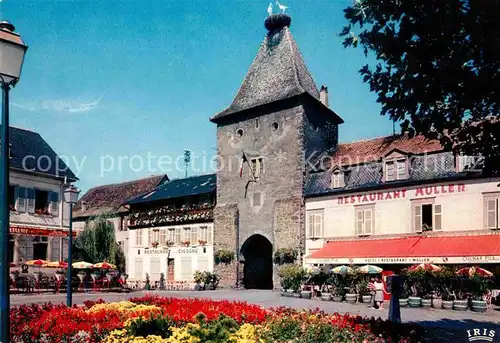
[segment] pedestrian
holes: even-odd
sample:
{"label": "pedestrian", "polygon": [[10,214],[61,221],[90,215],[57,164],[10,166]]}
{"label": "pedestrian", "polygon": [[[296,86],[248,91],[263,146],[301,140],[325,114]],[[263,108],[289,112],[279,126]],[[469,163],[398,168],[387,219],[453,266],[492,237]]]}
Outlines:
{"label": "pedestrian", "polygon": [[384,285],[378,277],[375,280],[374,284],[375,288],[375,302],[378,308],[378,309],[382,310],[383,309],[384,297]]}
{"label": "pedestrian", "polygon": [[374,278],[370,278],[370,280],[368,284],[368,288],[370,292],[371,298],[370,302],[370,306],[371,308],[375,308],[375,286],[374,284],[375,280]]}

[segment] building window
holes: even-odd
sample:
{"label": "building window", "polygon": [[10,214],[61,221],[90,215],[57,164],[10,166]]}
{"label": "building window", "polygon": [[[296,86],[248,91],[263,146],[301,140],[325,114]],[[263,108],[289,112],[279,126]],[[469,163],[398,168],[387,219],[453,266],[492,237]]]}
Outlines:
{"label": "building window", "polygon": [[264,165],[263,158],[261,157],[257,158],[254,158],[250,159],[251,167],[252,167],[250,171],[250,175],[251,177],[253,172],[253,178],[257,179],[263,174],[264,170]]}
{"label": "building window", "polygon": [[199,239],[205,241],[207,245],[208,244],[212,244],[213,239],[212,238],[212,227],[202,226],[200,227],[199,228]]}
{"label": "building window", "polygon": [[242,137],[244,133],[243,129],[239,128],[241,129],[239,129],[236,131],[237,135],[237,136],[241,138]]}
{"label": "building window", "polygon": [[455,158],[455,163],[456,171],[458,172],[473,171],[478,163],[479,159],[474,156],[462,155],[456,155]]}
{"label": "building window", "polygon": [[143,229],[137,229],[136,232],[136,246],[142,246],[143,244]]}
{"label": "building window", "polygon": [[27,212],[30,213],[35,213],[35,193],[36,193],[34,188],[27,188]]}
{"label": "building window", "polygon": [[191,230],[191,236],[190,240],[192,244],[198,244],[199,237],[198,232],[198,227],[192,227]]}
{"label": "building window", "polygon": [[255,127],[258,128],[259,128],[259,118],[255,119]]}
{"label": "building window", "polygon": [[307,238],[318,238],[323,237],[323,215],[324,211],[322,210],[311,210],[313,211],[308,211],[307,216]]}
{"label": "building window", "polygon": [[12,210],[16,210],[16,193],[17,187],[15,186],[10,185],[9,188],[9,209]]}
{"label": "building window", "polygon": [[385,180],[387,181],[402,180],[407,178],[407,166],[406,159],[401,159],[397,160],[385,161]]}
{"label": "building window", "polygon": [[165,246],[166,244],[167,231],[164,229],[160,229],[159,234],[159,245],[161,246]]}
{"label": "building window", "polygon": [[59,212],[59,193],[55,192],[49,192],[48,196],[49,198],[49,208],[50,214],[54,215],[52,216],[57,216]]}
{"label": "building window", "polygon": [[280,125],[276,122],[273,122],[272,125],[272,131],[275,132],[278,130],[279,126]]}
{"label": "building window", "polygon": [[485,195],[484,202],[484,223],[486,229],[499,229],[500,219],[499,207],[500,201],[500,193],[496,193],[498,194]]}
{"label": "building window", "polygon": [[191,228],[189,227],[184,227],[182,231],[182,242],[191,241]]}
{"label": "building window", "polygon": [[253,206],[255,207],[257,206],[261,206],[261,193],[259,192],[255,192],[257,193],[253,193],[253,197],[252,198],[253,202]]}
{"label": "building window", "polygon": [[341,173],[343,172],[337,170],[332,173],[331,186],[332,189],[344,187],[344,173]]}
{"label": "building window", "polygon": [[167,231],[167,242],[171,242],[173,244],[177,243],[176,242],[176,232],[175,228],[169,228]]}
{"label": "building window", "polygon": [[35,212],[38,214],[49,214],[49,192],[47,191],[36,189],[35,192]]}
{"label": "building window", "polygon": [[134,262],[135,270],[135,279],[138,280],[142,281],[144,276],[143,275],[143,261],[142,257],[136,257]]}
{"label": "building window", "polygon": [[419,232],[437,230],[437,231],[442,230],[442,205],[438,204],[434,204],[434,200],[417,201],[412,202],[412,232]]}
{"label": "building window", "polygon": [[37,259],[46,260],[47,258],[48,238],[49,237],[43,236],[36,236],[33,240],[33,259]]}
{"label": "building window", "polygon": [[200,255],[199,257],[198,255],[197,261],[198,265],[197,266],[197,270],[202,271],[209,271],[209,259],[208,255]]}
{"label": "building window", "polygon": [[151,280],[154,281],[158,281],[160,280],[161,272],[161,262],[159,257],[152,257],[154,256],[150,257],[150,266]]}
{"label": "building window", "polygon": [[176,228],[175,231],[175,242],[174,240],[175,245],[180,245],[182,240],[181,237],[181,230],[183,229],[179,228]]}
{"label": "building window", "polygon": [[357,236],[363,236],[372,235],[374,231],[374,205],[370,205],[368,206],[359,206],[355,208],[355,231]]}

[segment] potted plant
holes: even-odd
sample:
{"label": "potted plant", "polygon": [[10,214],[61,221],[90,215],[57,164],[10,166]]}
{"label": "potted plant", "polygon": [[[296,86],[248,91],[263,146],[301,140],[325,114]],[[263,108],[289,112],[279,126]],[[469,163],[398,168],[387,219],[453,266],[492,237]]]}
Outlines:
{"label": "potted plant", "polygon": [[159,244],[158,242],[152,242],[151,244],[153,248],[157,248]]}
{"label": "potted plant", "polygon": [[173,241],[169,240],[165,243],[167,247],[172,247],[175,243]]}
{"label": "potted plant", "polygon": [[466,311],[468,306],[468,297],[465,293],[459,292],[458,292],[453,303],[453,309],[457,311]]}
{"label": "potted plant", "polygon": [[427,294],[427,293],[423,295],[421,299],[421,304],[423,308],[430,308],[432,304],[432,298],[431,294]]}
{"label": "potted plant", "polygon": [[332,299],[331,286],[327,285],[323,285],[321,289],[321,300],[326,301],[331,301]]}
{"label": "potted plant", "polygon": [[410,295],[408,299],[408,306],[411,307],[416,308],[421,306],[422,297],[421,295],[423,292],[422,280],[424,277],[425,272],[418,270],[414,270],[416,271],[411,271],[407,272],[407,276],[410,286]]}
{"label": "potted plant", "polygon": [[446,310],[451,310],[453,309],[454,299],[454,295],[450,293],[444,293],[442,296],[442,308]]}
{"label": "potted plant", "polygon": [[310,285],[304,285],[300,293],[301,297],[301,298],[306,299],[311,299],[312,295],[312,290]]}
{"label": "potted plant", "polygon": [[300,293],[298,293],[301,285],[305,278],[306,274],[305,270],[301,266],[293,264],[295,265],[285,265],[280,269],[278,274],[281,279],[281,282],[286,291],[287,295],[290,296],[300,297]]}
{"label": "potted plant", "polygon": [[201,246],[205,246],[207,243],[207,241],[202,239],[198,240],[199,245]]}
{"label": "potted plant", "polygon": [[165,278],[164,273],[161,273],[160,276],[159,289],[161,290],[165,290]]}
{"label": "potted plant", "polygon": [[345,295],[346,302],[352,304],[357,302],[357,300],[358,296],[356,292],[357,278],[357,274],[355,273],[351,273],[353,274],[348,274],[344,275],[345,280],[347,285],[347,292]]}
{"label": "potted plant", "polygon": [[230,264],[234,259],[234,252],[226,249],[218,249],[220,250],[216,251],[214,255],[215,263],[218,264],[224,263],[225,264]]}
{"label": "potted plant", "polygon": [[487,304],[484,297],[488,289],[491,282],[489,278],[478,276],[480,275],[475,274],[471,279],[472,293],[471,310],[475,312],[486,312],[487,308]]}
{"label": "potted plant", "polygon": [[204,272],[203,273],[203,279],[205,287],[205,289],[208,284],[209,289],[212,290],[216,290],[220,280],[220,276],[218,274],[207,271],[206,271]]}
{"label": "potted plant", "polygon": [[401,291],[400,295],[399,300],[400,307],[408,307],[408,300],[410,291],[408,283],[409,282],[405,279],[401,287]]}
{"label": "potted plant", "polygon": [[192,243],[188,240],[185,240],[181,242],[184,246],[188,246]]}
{"label": "potted plant", "polygon": [[204,284],[204,276],[202,272],[198,270],[193,274],[193,280],[195,283],[195,290],[200,291],[205,289]]}
{"label": "potted plant", "polygon": [[146,277],[145,288],[144,286],[145,290],[149,290],[151,289],[150,278],[148,273],[146,273]]}
{"label": "potted plant", "polygon": [[280,248],[275,251],[274,256],[274,263],[279,265],[296,263],[295,262],[297,255],[298,255],[296,250],[291,248]]}

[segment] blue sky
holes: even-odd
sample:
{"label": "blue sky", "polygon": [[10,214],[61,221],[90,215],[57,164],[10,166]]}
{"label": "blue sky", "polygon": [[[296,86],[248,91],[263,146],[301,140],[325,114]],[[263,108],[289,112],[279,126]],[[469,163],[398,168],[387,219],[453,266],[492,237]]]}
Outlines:
{"label": "blue sky", "polygon": [[[92,1],[2,0],[0,4],[1,19],[11,21],[29,46],[20,83],[11,93],[11,125],[38,131],[58,153],[69,157],[72,170],[77,169],[75,161],[81,166],[79,187],[85,190],[96,185],[118,182],[160,173],[155,159],[161,155],[171,156],[172,162],[188,148],[196,156],[206,156],[206,160],[215,153],[215,126],[208,119],[229,105],[242,81],[266,32],[263,23],[269,1],[166,1],[132,1],[118,0]],[[338,34],[345,22],[342,11],[351,0],[314,1],[286,0],[292,20],[291,29],[306,63],[318,86],[325,84],[329,87],[330,105],[346,121],[339,129],[341,143],[392,133],[392,125],[389,119],[379,115],[380,107],[366,84],[362,83],[358,70],[367,61],[360,49],[344,49]],[[118,161],[119,156],[139,156],[144,164],[142,169],[139,159]],[[183,177],[183,172],[174,168],[166,173],[171,177]],[[145,164],[149,153],[152,163],[150,167]],[[189,174],[203,173],[198,169]]]}

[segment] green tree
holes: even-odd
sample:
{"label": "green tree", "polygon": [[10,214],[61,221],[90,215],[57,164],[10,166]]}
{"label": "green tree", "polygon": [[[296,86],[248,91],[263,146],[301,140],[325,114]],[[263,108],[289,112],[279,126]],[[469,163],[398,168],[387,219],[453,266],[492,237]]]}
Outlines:
{"label": "green tree", "polygon": [[411,134],[421,134],[430,139],[439,139],[444,146],[469,155],[485,157],[485,171],[498,171],[500,164],[500,123],[499,119],[500,73],[500,0],[355,0],[352,5],[344,9],[344,15],[348,22],[340,34],[344,39],[344,47],[362,47],[366,55],[374,55],[376,62],[362,67],[360,71],[363,79],[378,96],[377,100],[382,106],[381,115],[388,115],[390,119],[400,123],[402,130]]}
{"label": "green tree", "polygon": [[115,238],[115,229],[113,224],[108,220],[109,216],[105,215],[102,215],[88,220],[83,231],[78,235],[74,243],[76,252],[75,257],[80,257],[91,263],[96,263],[104,261],[114,264],[118,262],[122,263],[124,266],[124,258],[123,251],[119,248]]}

